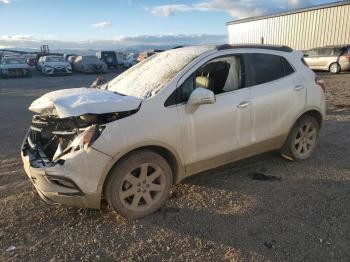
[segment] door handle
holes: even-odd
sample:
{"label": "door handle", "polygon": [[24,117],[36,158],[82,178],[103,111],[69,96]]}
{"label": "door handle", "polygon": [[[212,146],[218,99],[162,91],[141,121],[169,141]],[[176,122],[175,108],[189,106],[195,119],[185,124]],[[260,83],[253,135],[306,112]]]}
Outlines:
{"label": "door handle", "polygon": [[244,108],[248,107],[251,103],[250,101],[243,101],[245,102],[241,102],[241,103],[237,105],[237,108]]}
{"label": "door handle", "polygon": [[296,91],[300,91],[300,90],[304,89],[305,86],[303,85],[298,85],[294,87],[295,92]]}

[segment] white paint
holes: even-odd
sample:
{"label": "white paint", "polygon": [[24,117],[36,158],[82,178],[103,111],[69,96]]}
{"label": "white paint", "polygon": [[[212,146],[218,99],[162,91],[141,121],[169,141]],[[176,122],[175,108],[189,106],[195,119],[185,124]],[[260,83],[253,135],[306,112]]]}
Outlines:
{"label": "white paint", "polygon": [[62,118],[78,116],[85,114],[100,114],[105,113],[127,111],[137,109],[141,102],[141,100],[130,96],[122,96],[107,90],[104,90],[88,88],[77,88],[54,91],[46,94],[33,102],[28,109],[34,112],[48,115],[51,114],[56,115]]}

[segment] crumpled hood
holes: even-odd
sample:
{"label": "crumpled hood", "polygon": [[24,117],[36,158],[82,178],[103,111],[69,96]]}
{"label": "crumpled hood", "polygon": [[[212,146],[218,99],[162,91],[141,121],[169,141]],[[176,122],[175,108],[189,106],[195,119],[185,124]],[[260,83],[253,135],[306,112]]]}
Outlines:
{"label": "crumpled hood", "polygon": [[36,100],[30,105],[29,110],[38,113],[49,115],[56,115],[62,118],[84,115],[85,114],[98,114],[118,112],[134,110],[138,108],[141,102],[141,99],[129,96],[122,96],[107,90],[96,89],[83,87],[81,88],[66,89],[54,91],[46,94]]}

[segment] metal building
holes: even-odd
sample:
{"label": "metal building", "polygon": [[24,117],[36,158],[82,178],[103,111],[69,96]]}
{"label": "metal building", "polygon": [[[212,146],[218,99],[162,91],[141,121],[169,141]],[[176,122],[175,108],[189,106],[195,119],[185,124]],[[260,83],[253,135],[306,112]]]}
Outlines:
{"label": "metal building", "polygon": [[272,15],[256,17],[232,21],[227,23],[229,39],[229,44],[258,43],[282,45],[286,45],[291,47],[296,50],[303,50],[330,45],[335,45],[350,44],[350,1],[344,1],[323,5],[276,14]]}

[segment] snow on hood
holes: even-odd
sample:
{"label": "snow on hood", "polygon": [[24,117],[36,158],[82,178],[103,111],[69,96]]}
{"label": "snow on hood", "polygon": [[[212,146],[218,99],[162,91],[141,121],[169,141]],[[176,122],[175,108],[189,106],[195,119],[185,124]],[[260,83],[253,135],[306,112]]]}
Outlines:
{"label": "snow on hood", "polygon": [[34,112],[48,115],[51,114],[56,115],[62,118],[84,115],[85,114],[99,114],[117,112],[133,110],[138,108],[142,100],[132,97],[119,95],[110,91],[83,87],[83,88],[64,89],[51,92],[44,95],[36,100],[30,105],[29,110]]}

